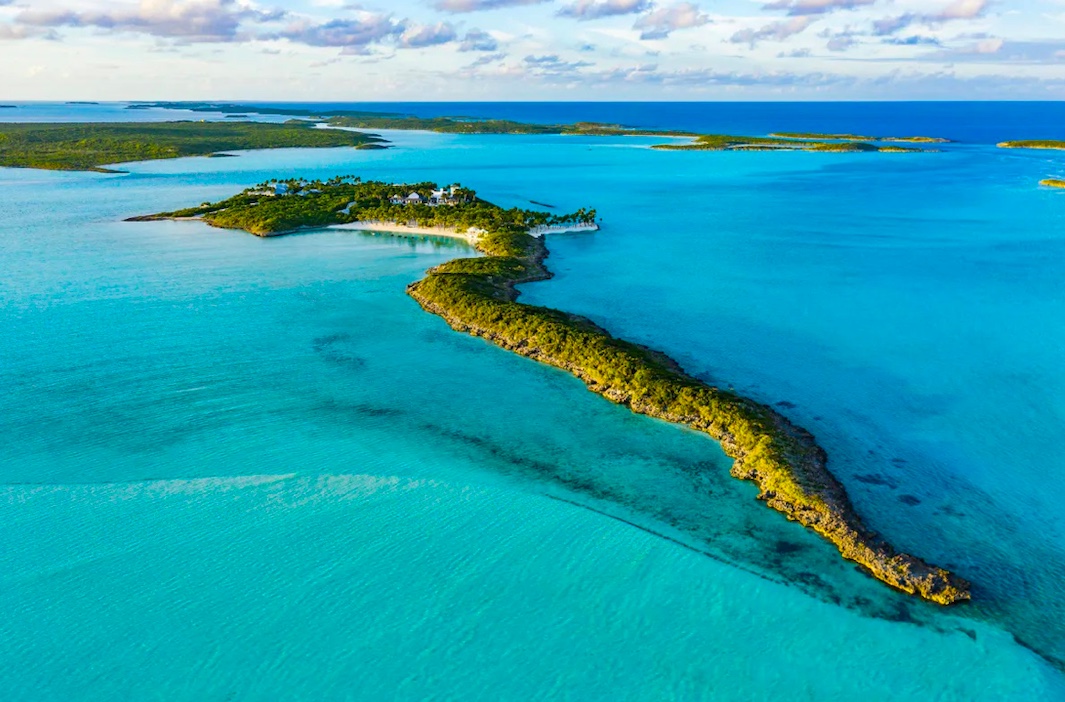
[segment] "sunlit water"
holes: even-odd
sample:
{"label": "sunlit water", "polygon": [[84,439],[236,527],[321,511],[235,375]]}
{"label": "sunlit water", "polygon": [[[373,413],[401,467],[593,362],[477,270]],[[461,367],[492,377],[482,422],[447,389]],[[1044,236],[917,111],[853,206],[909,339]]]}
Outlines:
{"label": "sunlit water", "polygon": [[[1065,699],[1065,677],[1048,660],[1065,658],[1063,458],[1065,194],[1036,188],[1038,179],[1065,171],[1062,158],[965,145],[925,156],[651,152],[645,139],[462,137],[404,133],[393,151],[282,151],[131,165],[127,176],[0,170],[0,452],[0,607],[0,687],[10,699],[782,699]],[[278,175],[332,176],[343,172],[381,179],[461,181],[501,205],[593,206],[604,216],[601,233],[551,237],[553,281],[526,286],[524,300],[584,313],[616,333],[666,350],[693,372],[771,403],[816,433],[867,522],[901,546],[972,578],[977,604],[945,612],[894,594],[839,559],[829,545],[754,501],[755,489],[728,477],[728,459],[705,437],[628,413],[585,391],[577,380],[452,331],[403,294],[427,267],[469,251],[459,243],[326,231],[265,240],[185,222],[122,223],[127,216],[201,202]]]}

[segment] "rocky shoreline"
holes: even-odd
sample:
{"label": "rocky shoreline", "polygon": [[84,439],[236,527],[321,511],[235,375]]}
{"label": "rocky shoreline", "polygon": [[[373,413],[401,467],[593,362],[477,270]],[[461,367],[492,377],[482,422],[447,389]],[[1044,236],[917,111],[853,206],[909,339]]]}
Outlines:
{"label": "rocky shoreline", "polygon": [[[542,240],[525,235],[517,256],[499,256],[484,239],[473,244],[489,258],[465,260],[470,262],[498,260],[505,265],[466,269],[454,267],[454,261],[429,270],[426,278],[411,284],[407,291],[425,310],[442,317],[453,329],[484,338],[510,351],[566,371],[581,379],[592,391],[639,414],[655,417],[706,433],[719,442],[733,462],[732,476],[756,483],[764,503],[834,543],[843,557],[859,564],[874,577],[899,590],[945,606],[970,599],[970,583],[946,570],[895,549],[863,526],[844,489],[827,468],[827,456],[811,434],[767,406],[706,385],[685,373],[669,356],[621,341],[585,318],[517,303],[515,285],[552,277],[543,262],[548,252]],[[634,374],[649,372],[668,375],[678,391],[694,399],[680,412],[681,405],[650,394],[638,395],[623,383],[604,382],[598,369],[565,358],[557,349],[492,322],[506,316],[499,314],[468,314],[465,310],[504,305],[512,316],[522,308],[538,315],[548,315],[559,328],[553,331],[565,335],[565,327],[621,352]],[[639,367],[642,357],[649,368]]]}

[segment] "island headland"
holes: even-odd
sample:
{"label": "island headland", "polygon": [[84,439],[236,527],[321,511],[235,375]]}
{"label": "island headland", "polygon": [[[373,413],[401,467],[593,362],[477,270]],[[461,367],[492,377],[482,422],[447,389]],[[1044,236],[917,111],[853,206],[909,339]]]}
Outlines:
{"label": "island headland", "polygon": [[1060,179],[1048,178],[1040,181],[1040,185],[1049,187],[1058,188],[1065,188],[1065,179]]}
{"label": "island headland", "polygon": [[552,277],[544,262],[549,253],[543,239],[532,233],[571,228],[596,228],[596,210],[582,210],[562,216],[516,208],[504,209],[478,198],[474,191],[455,185],[444,188],[433,183],[395,184],[340,177],[325,181],[271,181],[217,203],[131,219],[198,218],[214,226],[241,229],[260,236],[277,235],[303,228],[374,221],[413,227],[441,227],[466,237],[483,256],[453,260],[429,270],[423,279],[409,285],[408,292],[425,310],[442,317],[453,329],[478,336],[518,354],[564,370],[583,380],[590,390],[635,412],[689,427],[715,438],[733,460],[732,476],[756,483],[764,503],[833,542],[843,557],[857,563],[872,576],[897,589],[943,606],[970,599],[970,584],[953,573],[897,550],[864,527],[843,487],[827,469],[827,455],[811,435],[768,406],[697,380],[664,354],[615,337],[587,319],[558,310],[519,303],[516,285]]}
{"label": "island headland", "polygon": [[61,170],[84,170],[102,172],[115,172],[104,165],[126,162],[213,155],[228,151],[253,149],[350,147],[359,148],[382,148],[387,142],[378,136],[351,131],[315,129],[311,123],[298,122],[282,124],[247,122],[189,122],[134,123],[0,123],[0,166]]}

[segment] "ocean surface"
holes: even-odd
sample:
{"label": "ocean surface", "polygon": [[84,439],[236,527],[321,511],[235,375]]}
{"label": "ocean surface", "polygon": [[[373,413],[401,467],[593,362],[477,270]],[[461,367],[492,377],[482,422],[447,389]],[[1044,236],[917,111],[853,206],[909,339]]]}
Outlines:
{"label": "ocean surface", "polygon": [[[718,104],[482,104],[335,104],[339,108],[559,122],[581,120],[752,134],[807,130],[950,137],[942,152],[916,155],[651,151],[658,139],[386,133],[394,150],[285,150],[130,164],[121,175],[0,169],[0,619],[0,691],[10,700],[534,700],[1065,700],[1065,193],[1036,186],[1040,178],[1065,176],[1065,154],[996,150],[1000,139],[1065,138],[1065,108],[1060,103]],[[895,544],[973,580],[974,603],[945,610],[893,592],[840,559],[832,546],[755,501],[755,489],[728,476],[729,461],[707,437],[616,408],[571,377],[452,331],[404,294],[427,267],[471,252],[462,242],[325,230],[265,240],[192,222],[125,223],[123,218],[223,197],[271,177],[351,174],[378,179],[460,181],[501,206],[596,207],[604,221],[600,233],[549,236],[551,281],[522,286],[523,300],[587,315],[616,334],[664,350],[700,377],[771,404],[816,435],[865,520]],[[0,112],[4,121],[222,118],[221,114],[33,103]]]}

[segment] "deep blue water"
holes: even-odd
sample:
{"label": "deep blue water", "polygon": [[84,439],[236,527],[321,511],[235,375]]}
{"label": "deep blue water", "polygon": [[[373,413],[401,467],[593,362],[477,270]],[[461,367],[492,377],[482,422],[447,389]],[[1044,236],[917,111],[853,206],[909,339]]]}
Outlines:
{"label": "deep blue water", "polygon": [[[510,119],[518,121],[550,124],[595,121],[635,127],[688,130],[712,133],[766,134],[774,131],[852,133],[874,136],[934,135],[965,143],[991,144],[1010,139],[1065,139],[1065,102],[668,102],[613,103],[609,102],[464,102],[440,103],[322,102],[308,103],[232,101],[236,104],[316,110],[349,110],[418,115],[422,117],[455,116]],[[19,109],[0,110],[0,121],[75,121],[82,118],[94,121],[134,121],[185,118],[222,118],[225,114],[162,110],[127,110],[124,103],[108,103],[98,106],[83,106],[54,103],[8,103],[20,105]],[[256,119],[276,121],[286,118],[267,114]]]}
{"label": "deep blue water", "polygon": [[596,121],[636,127],[690,130],[708,133],[766,134],[774,131],[852,133],[874,136],[932,135],[969,143],[990,143],[1019,138],[1065,138],[1065,102],[1020,103],[1014,102],[923,102],[809,103],[800,102],[628,103],[533,103],[316,103],[312,109],[353,109],[414,114],[421,117],[452,116],[493,117],[540,123],[570,123],[578,121]]}
{"label": "deep blue water", "polygon": [[[1062,136],[1060,104],[821,105],[816,126],[811,105],[546,105],[416,106],[420,114],[476,114],[545,121],[584,119],[747,133],[806,129],[941,135],[968,142],[925,155],[654,152],[640,138],[478,137],[399,133],[392,151],[290,150],[129,165],[127,176],[0,170],[0,290],[0,535],[0,685],[10,699],[677,699],[1065,699],[1065,507],[1065,459],[1060,448],[1065,398],[1065,193],[1037,187],[1038,179],[1065,173],[1061,155],[994,150],[997,139]],[[329,231],[265,240],[185,222],[122,223],[130,215],[201,202],[278,175],[330,176],[341,172],[385,179],[461,181],[501,205],[593,206],[605,219],[601,233],[551,237],[553,280],[524,287],[524,300],[585,314],[620,335],[664,349],[695,373],[773,404],[816,434],[867,522],[899,545],[973,579],[976,603],[947,611],[893,593],[840,560],[830,546],[756,502],[753,488],[728,477],[728,461],[706,437],[630,414],[586,392],[575,379],[451,331],[403,294],[425,268],[466,252],[463,244]],[[121,118],[121,105],[20,107],[35,118]],[[408,104],[359,107],[413,112]]]}

